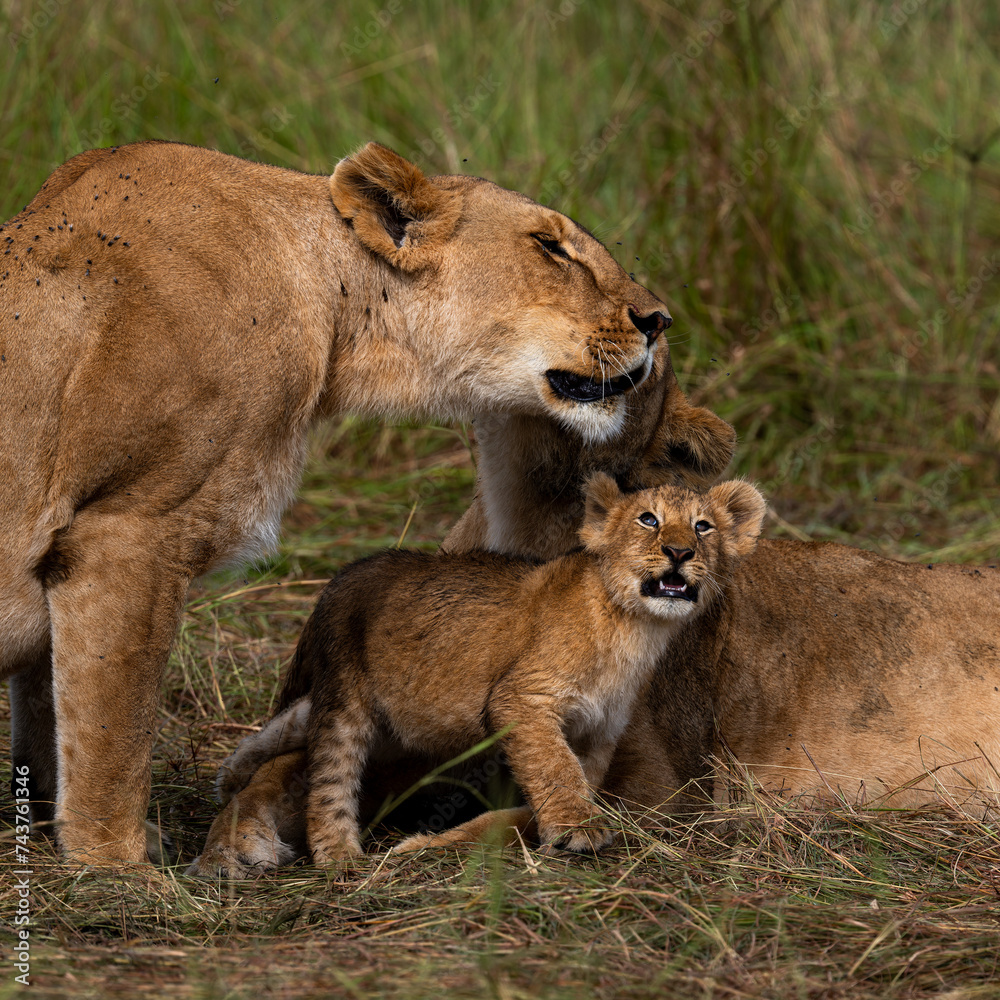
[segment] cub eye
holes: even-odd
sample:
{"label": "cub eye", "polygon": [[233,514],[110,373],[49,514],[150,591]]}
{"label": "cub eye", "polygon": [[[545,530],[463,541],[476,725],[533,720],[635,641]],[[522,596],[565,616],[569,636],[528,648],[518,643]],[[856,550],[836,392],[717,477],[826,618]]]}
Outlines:
{"label": "cub eye", "polygon": [[714,526],[709,522],[705,520],[699,520],[694,526],[695,531],[698,535],[702,535],[714,529]]}
{"label": "cub eye", "polygon": [[647,527],[654,528],[658,527],[658,521],[654,514],[650,512],[644,512],[638,516],[637,521],[641,524]]}
{"label": "cub eye", "polygon": [[568,261],[572,259],[568,253],[563,247],[558,240],[551,238],[544,234],[535,233],[531,235],[536,240],[546,253],[554,257],[558,257]]}

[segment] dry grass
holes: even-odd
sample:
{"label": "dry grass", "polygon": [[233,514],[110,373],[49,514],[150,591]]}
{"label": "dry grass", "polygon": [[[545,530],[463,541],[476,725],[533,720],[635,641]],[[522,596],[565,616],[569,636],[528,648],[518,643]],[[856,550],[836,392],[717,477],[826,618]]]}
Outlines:
{"label": "dry grass", "polygon": [[[1000,907],[1000,843],[995,829],[944,812],[866,815],[810,809],[748,792],[724,817],[702,816],[660,839],[625,823],[627,844],[594,859],[547,859],[518,848],[400,859],[374,853],[333,881],[302,866],[250,884],[203,885],[172,874],[81,874],[66,870],[43,843],[35,846],[34,926],[46,928],[34,957],[34,988],[43,995],[133,996],[169,990],[175,996],[272,996],[501,997],[765,996],[848,997],[996,996]],[[11,891],[2,891],[0,906],[11,906]]]}

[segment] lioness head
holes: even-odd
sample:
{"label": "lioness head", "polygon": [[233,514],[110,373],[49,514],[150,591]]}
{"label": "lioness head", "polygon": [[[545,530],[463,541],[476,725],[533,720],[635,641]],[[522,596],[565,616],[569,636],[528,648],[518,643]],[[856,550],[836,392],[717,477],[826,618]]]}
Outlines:
{"label": "lioness head", "polygon": [[756,546],[766,509],[764,497],[749,483],[734,480],[720,484],[702,493],[675,486],[664,486],[624,495],[610,476],[596,472],[587,483],[585,517],[579,534],[586,548],[599,556],[602,572],[610,593],[626,608],[663,617],[692,615],[720,591],[720,579],[727,575],[733,561],[749,555]]}
{"label": "lioness head", "polygon": [[461,383],[471,413],[512,412],[552,416],[590,441],[603,440],[620,429],[624,419],[623,394],[644,381],[651,369],[659,337],[672,321],[664,303],[633,281],[594,237],[570,218],[483,179],[463,176],[426,176],[415,166],[379,144],[372,143],[339,163],[331,179],[331,194],[337,210],[352,227],[357,239],[402,279],[401,294],[419,289],[423,313],[409,331],[429,357],[439,356],[442,393]]}

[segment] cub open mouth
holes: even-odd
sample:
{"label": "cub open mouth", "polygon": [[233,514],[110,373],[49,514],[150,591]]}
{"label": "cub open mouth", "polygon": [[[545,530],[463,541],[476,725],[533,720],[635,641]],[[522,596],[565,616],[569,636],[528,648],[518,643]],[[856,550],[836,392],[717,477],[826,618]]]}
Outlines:
{"label": "cub open mouth", "polygon": [[674,572],[665,574],[659,578],[647,579],[642,583],[641,592],[645,596],[655,598],[679,599],[693,602],[697,601],[698,593],[698,586],[688,583],[679,573]]}
{"label": "cub open mouth", "polygon": [[597,401],[618,395],[638,386],[647,375],[647,365],[643,363],[626,374],[600,381],[566,371],[551,369],[544,373],[552,389],[558,396],[578,402],[585,403]]}

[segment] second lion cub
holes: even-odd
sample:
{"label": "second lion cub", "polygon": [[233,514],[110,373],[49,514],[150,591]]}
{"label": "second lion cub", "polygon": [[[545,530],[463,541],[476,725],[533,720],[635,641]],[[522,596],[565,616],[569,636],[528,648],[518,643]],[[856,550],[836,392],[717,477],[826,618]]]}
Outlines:
{"label": "second lion cub", "polygon": [[591,795],[603,779],[618,739],[670,636],[706,603],[700,592],[716,589],[735,561],[755,549],[766,505],[752,485],[736,481],[720,484],[701,497],[671,486],[623,495],[611,477],[599,473],[588,482],[581,549],[544,564],[485,553],[443,556],[391,550],[348,566],[325,588],[300,640],[292,670],[312,674],[308,723],[298,703],[274,719],[259,737],[279,727],[305,734],[309,755],[308,842],[315,862],[323,866],[360,852],[359,793],[366,762],[421,754],[445,760],[500,732],[500,746],[538,822],[540,841],[575,851],[597,850],[611,840]]}

